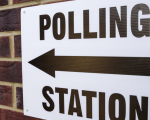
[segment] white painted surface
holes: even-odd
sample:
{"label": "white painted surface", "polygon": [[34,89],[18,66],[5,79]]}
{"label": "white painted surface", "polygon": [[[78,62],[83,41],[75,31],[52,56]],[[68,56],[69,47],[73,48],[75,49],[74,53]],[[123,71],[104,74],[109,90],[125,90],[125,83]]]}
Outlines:
{"label": "white painted surface", "polygon": [[[78,0],[76,1],[72,1],[32,7],[26,8],[21,9],[21,18],[22,52],[23,81],[24,109],[24,114],[30,116],[41,118],[49,120],[86,120],[86,100],[84,96],[82,96],[82,90],[88,90],[106,93],[106,120],[109,120],[108,105],[109,98],[111,94],[116,93],[122,94],[125,98],[126,102],[126,120],[129,120],[129,99],[130,95],[134,95],[138,96],[139,103],[141,103],[141,96],[149,96],[150,86],[150,77],[139,76],[123,75],[101,74],[88,73],[68,72],[64,72],[56,71],[56,78],[54,78],[44,72],[40,70],[28,63],[31,60],[41,55],[54,48],[55,48],[55,55],[59,55],[78,56],[113,56],[136,57],[150,57],[150,41],[149,37],[145,37],[139,38],[134,37],[131,32],[130,22],[131,10],[135,4],[144,3],[150,7],[150,3],[149,0],[134,0],[132,1],[128,0],[124,1],[116,0]],[[39,15],[48,14],[52,20],[54,13],[61,12],[65,14],[66,20],[66,34],[63,40],[54,40],[52,32],[52,25],[50,29],[45,31],[45,40],[41,41],[39,37]],[[116,38],[109,38],[109,8],[115,6],[120,12],[120,6],[124,6],[127,5],[128,18],[127,28],[128,26],[127,34],[128,38],[120,38],[118,31],[117,32]],[[83,39],[83,10],[89,9],[90,13],[90,32],[99,32],[99,8],[106,8],[106,17],[107,23],[106,34],[107,38],[87,39]],[[48,112],[43,109],[42,102],[46,102],[46,101],[42,94],[42,90],[44,86],[49,86],[53,88],[53,90],[57,87],[68,88],[68,95],[65,95],[65,114],[59,114],[59,104],[58,93],[54,93],[54,95],[50,95],[53,100],[55,104],[55,108],[53,112]],[[79,117],[75,114],[72,116],[68,114],[68,110],[70,97],[70,93],[71,89],[78,89],[79,93],[83,117]],[[82,36],[82,39],[74,40],[68,40],[68,11],[74,11],[75,15],[75,32],[81,32]],[[93,98],[93,120],[98,120],[98,94],[97,98]],[[140,15],[140,18],[145,17],[144,15]],[[23,13],[25,10],[25,14]],[[150,105],[148,108],[150,109]]]}

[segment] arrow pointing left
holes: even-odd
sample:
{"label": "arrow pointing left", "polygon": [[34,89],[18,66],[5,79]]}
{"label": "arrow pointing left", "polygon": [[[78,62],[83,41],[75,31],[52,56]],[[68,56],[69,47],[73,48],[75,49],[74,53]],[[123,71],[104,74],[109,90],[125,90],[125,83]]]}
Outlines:
{"label": "arrow pointing left", "polygon": [[96,73],[117,74],[132,75],[150,76],[150,58],[142,57],[108,57],[90,56],[55,56],[54,53],[55,53],[54,49],[50,51],[30,61],[29,63],[43,71],[54,77],[55,77],[55,71],[66,71],[77,72]]}

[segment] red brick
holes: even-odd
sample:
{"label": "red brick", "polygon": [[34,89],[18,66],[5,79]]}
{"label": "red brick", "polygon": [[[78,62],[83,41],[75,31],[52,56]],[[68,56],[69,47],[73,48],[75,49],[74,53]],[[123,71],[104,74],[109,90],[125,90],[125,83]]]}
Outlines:
{"label": "red brick", "polygon": [[25,2],[34,1],[32,0],[13,0],[13,4],[21,3]]}
{"label": "red brick", "polygon": [[8,0],[0,0],[0,6],[8,5]]}
{"label": "red brick", "polygon": [[0,120],[42,120],[40,119],[26,116],[22,113],[17,112],[4,109],[0,109]]}
{"label": "red brick", "polygon": [[5,37],[0,37],[0,57],[10,57],[11,56],[10,53],[10,44],[9,37],[7,36]]}
{"label": "red brick", "polygon": [[12,82],[17,83],[22,83],[22,66],[21,62],[16,62],[4,61],[0,61],[0,81]]}
{"label": "red brick", "polygon": [[9,106],[12,107],[12,88],[13,87],[9,86],[0,85],[0,104],[3,105]]}
{"label": "red brick", "polygon": [[22,9],[18,8],[14,8],[16,9],[12,9],[0,11],[0,32],[7,31],[17,31],[21,29],[21,27],[20,22],[21,24],[20,19],[20,10]]}
{"label": "red brick", "polygon": [[16,89],[16,93],[17,105],[18,110],[19,109],[23,109],[23,89],[19,87],[17,87]]}
{"label": "red brick", "polygon": [[64,0],[62,1],[55,1],[46,3],[44,4],[49,4],[62,2],[73,1],[75,0]]}
{"label": "red brick", "polygon": [[14,35],[14,39],[15,49],[15,57],[21,57],[21,35],[16,35],[15,37]]}

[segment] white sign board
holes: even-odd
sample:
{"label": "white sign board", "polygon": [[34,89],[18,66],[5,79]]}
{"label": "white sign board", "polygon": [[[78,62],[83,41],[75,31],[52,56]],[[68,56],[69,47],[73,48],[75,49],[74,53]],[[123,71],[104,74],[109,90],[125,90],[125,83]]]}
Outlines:
{"label": "white sign board", "polygon": [[50,120],[88,120],[89,118],[95,120],[148,120],[150,117],[150,102],[149,97],[150,87],[150,0],[144,0],[122,1],[118,0],[79,0],[75,1],[70,1],[46,5],[23,8],[21,11],[22,51],[23,85],[24,115]]}

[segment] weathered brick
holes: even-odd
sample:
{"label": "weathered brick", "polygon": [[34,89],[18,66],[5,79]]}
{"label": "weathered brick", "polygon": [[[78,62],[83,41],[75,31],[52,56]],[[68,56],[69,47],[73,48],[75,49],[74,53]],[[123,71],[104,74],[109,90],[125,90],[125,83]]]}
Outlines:
{"label": "weathered brick", "polygon": [[12,9],[0,11],[0,32],[7,31],[17,31],[21,29],[21,27],[20,22],[21,24],[20,19],[20,10],[22,9],[19,8],[15,8],[17,9]]}
{"label": "weathered brick", "polygon": [[14,35],[14,39],[15,49],[15,57],[21,57],[21,35],[16,35],[15,37]]}
{"label": "weathered brick", "polygon": [[17,105],[18,110],[19,109],[23,109],[23,89],[19,87],[17,87],[16,89],[16,93]]}
{"label": "weathered brick", "polygon": [[22,83],[22,66],[21,62],[16,62],[4,61],[0,61],[0,81],[13,82],[18,83]]}
{"label": "weathered brick", "polygon": [[8,5],[8,0],[0,0],[0,6]]}
{"label": "weathered brick", "polygon": [[10,53],[10,44],[9,37],[7,36],[5,37],[0,37],[0,57],[10,57],[11,56]]}
{"label": "weathered brick", "polygon": [[32,0],[13,0],[13,4],[21,3],[25,2],[34,1]]}
{"label": "weathered brick", "polygon": [[12,107],[12,88],[13,87],[9,86],[0,85],[0,104],[3,105],[9,106]]}
{"label": "weathered brick", "polygon": [[4,109],[0,109],[0,120],[42,120],[40,119],[26,116],[22,113],[17,112]]}

